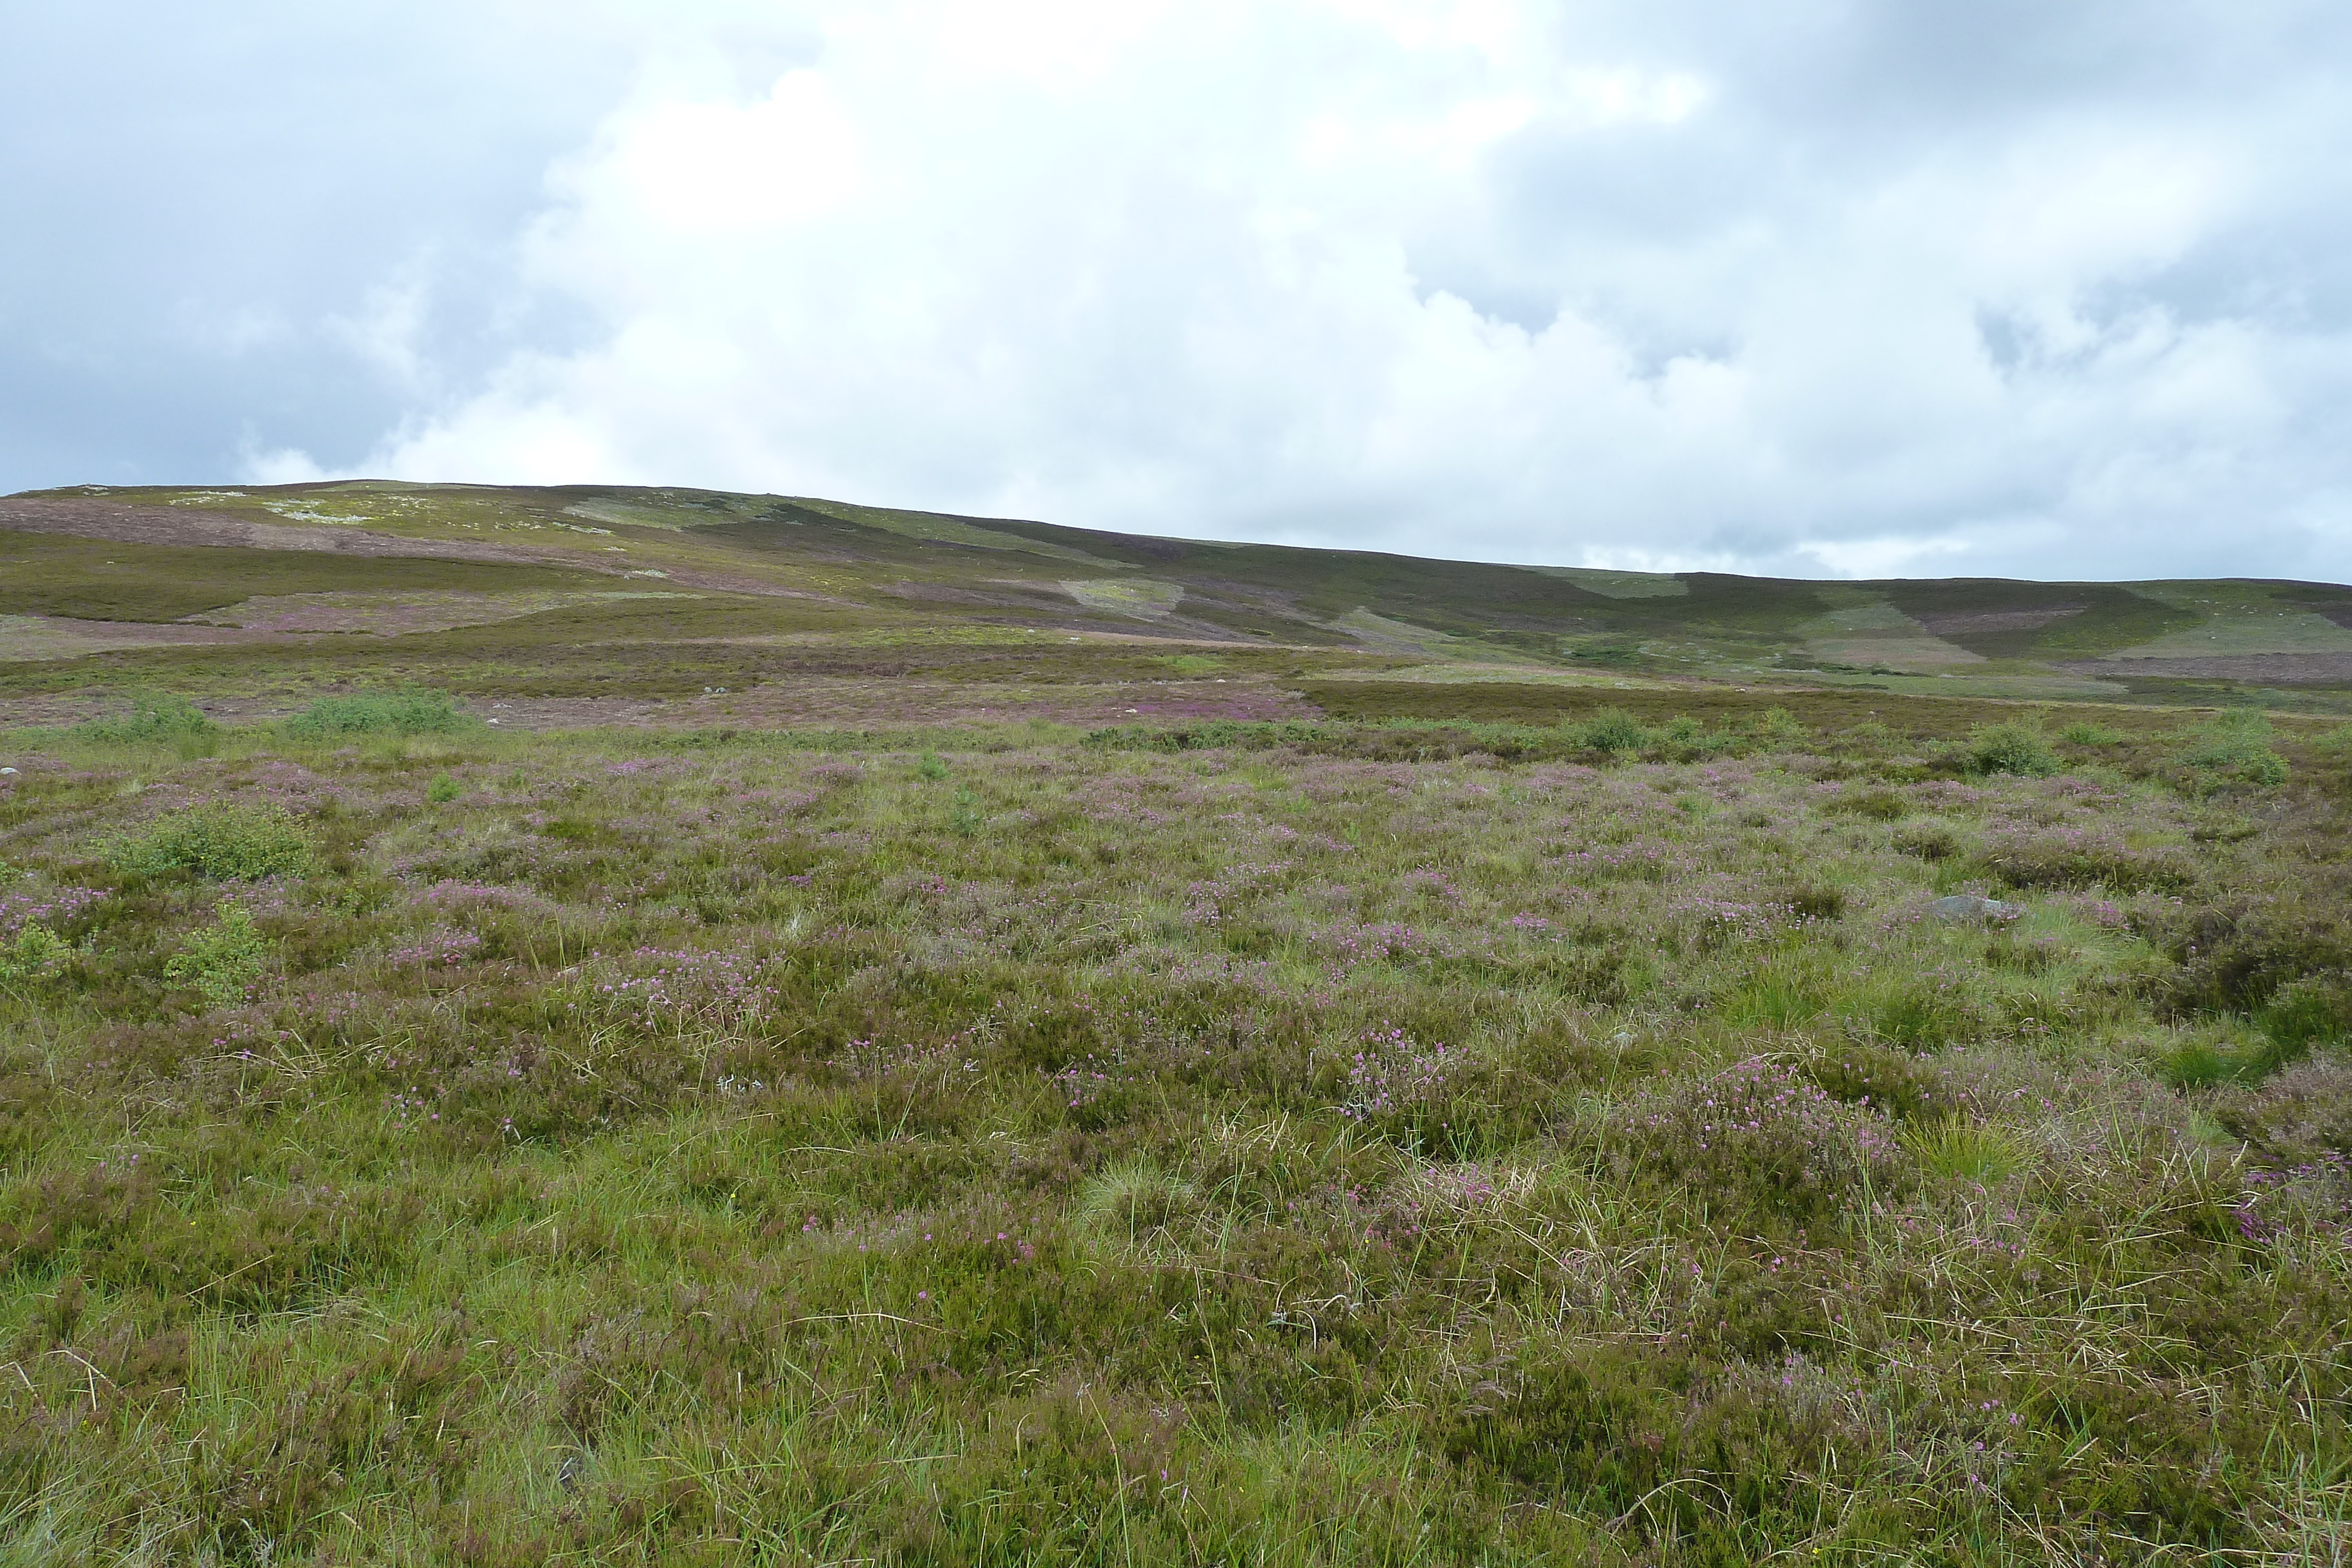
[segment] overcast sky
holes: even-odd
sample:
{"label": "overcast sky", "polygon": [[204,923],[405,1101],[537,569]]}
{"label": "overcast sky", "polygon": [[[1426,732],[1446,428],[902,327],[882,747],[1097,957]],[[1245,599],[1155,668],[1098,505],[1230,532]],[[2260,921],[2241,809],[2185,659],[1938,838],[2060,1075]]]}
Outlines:
{"label": "overcast sky", "polygon": [[1135,530],[1540,562],[1831,575],[2352,576],[2352,8],[2339,0],[1832,0],[1410,4],[1404,0],[746,2],[234,0],[228,5],[9,5],[10,87],[0,106],[0,487],[373,476],[479,481],[667,483],[829,497]]}

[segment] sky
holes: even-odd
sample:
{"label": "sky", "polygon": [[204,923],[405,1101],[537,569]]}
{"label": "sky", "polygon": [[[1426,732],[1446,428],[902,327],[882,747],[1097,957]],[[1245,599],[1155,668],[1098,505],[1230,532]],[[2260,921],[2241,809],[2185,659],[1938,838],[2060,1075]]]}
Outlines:
{"label": "sky", "polygon": [[1676,0],[352,0],[201,6],[92,0],[8,9],[15,71],[0,119],[0,491],[68,484],[264,483],[329,477],[680,485],[835,498],[1142,532],[1550,564],[1853,576],[2352,578],[2352,16],[2341,0],[1784,0],[1768,7]]}

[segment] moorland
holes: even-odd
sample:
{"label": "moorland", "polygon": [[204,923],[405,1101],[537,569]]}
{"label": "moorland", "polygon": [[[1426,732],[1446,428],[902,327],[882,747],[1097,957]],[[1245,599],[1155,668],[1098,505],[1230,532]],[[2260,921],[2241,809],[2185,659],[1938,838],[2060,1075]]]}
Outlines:
{"label": "moorland", "polygon": [[2332,1562],[2352,1545],[2345,1325],[2352,1314],[2351,589],[2307,583],[1803,582],[1496,566],[1172,540],[712,491],[364,485],[48,492],[0,503],[0,1563],[1548,1563]]}

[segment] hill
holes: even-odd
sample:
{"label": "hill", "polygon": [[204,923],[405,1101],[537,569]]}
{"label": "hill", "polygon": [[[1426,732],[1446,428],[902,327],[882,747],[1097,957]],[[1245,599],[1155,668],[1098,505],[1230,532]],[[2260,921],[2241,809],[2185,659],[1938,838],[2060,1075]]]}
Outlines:
{"label": "hill", "polygon": [[[1066,682],[1088,672],[1129,680],[1214,671],[1227,685],[1311,677],[1349,687],[1336,698],[1351,712],[1432,713],[1453,700],[1395,685],[1475,684],[1456,706],[1487,716],[1579,707],[1577,690],[1672,692],[1693,682],[1969,698],[2218,704],[2342,712],[2352,700],[2352,588],[2246,580],[2084,583],[1956,580],[1826,582],[1487,565],[1353,552],[1137,538],[1021,521],[898,511],[820,500],[677,489],[427,486],[362,482],[241,489],[79,487],[0,499],[0,658],[20,667],[0,688],[26,694],[154,676],[217,683],[265,645],[279,689],[349,677],[361,633],[370,657],[484,696],[657,700],[740,694],[782,678],[985,674]],[[24,676],[20,662],[108,654],[75,672]]]}

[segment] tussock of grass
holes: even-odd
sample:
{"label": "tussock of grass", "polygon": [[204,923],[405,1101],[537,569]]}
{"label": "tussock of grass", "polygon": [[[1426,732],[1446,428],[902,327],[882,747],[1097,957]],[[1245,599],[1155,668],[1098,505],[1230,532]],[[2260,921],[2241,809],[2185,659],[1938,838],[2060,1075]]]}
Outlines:
{"label": "tussock of grass", "polygon": [[320,698],[284,724],[288,736],[305,740],[327,740],[362,737],[462,734],[480,727],[481,720],[463,711],[450,693],[421,687],[404,687],[389,691],[359,693],[352,695]]}

